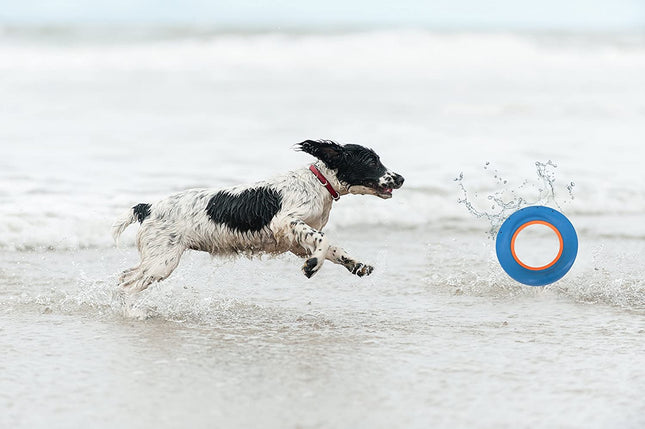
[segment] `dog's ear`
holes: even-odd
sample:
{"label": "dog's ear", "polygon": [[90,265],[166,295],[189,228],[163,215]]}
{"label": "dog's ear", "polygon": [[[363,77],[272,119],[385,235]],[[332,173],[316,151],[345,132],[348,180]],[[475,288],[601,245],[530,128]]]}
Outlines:
{"label": "dog's ear", "polygon": [[307,153],[315,157],[324,162],[326,166],[332,169],[337,168],[339,163],[343,156],[344,152],[344,147],[330,140],[307,140],[296,145],[296,149]]}

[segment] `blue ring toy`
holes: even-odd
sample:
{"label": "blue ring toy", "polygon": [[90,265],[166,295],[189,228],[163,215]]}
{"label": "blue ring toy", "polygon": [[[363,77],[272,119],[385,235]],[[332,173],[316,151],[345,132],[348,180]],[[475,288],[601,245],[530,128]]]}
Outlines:
{"label": "blue ring toy", "polygon": [[[514,212],[502,225],[496,239],[496,251],[499,262],[506,273],[515,280],[526,285],[535,286],[542,286],[556,282],[564,276],[571,268],[576,258],[578,249],[578,241],[576,232],[570,221],[561,213],[554,209],[543,206],[530,206]],[[531,267],[521,262],[515,253],[515,240],[519,232],[526,227],[533,224],[540,224],[550,227],[556,234],[560,241],[560,251],[552,262],[542,267]]]}

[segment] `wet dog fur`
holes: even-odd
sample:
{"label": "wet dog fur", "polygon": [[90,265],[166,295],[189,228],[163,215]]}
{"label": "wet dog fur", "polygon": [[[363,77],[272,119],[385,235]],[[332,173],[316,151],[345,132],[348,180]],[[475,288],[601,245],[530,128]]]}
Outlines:
{"label": "wet dog fur", "polygon": [[[113,226],[113,238],[117,241],[122,232],[131,224],[137,222],[141,224],[136,240],[141,259],[139,264],[123,272],[119,280],[120,286],[131,292],[141,291],[153,283],[167,278],[178,265],[184,252],[189,249],[209,252],[214,255],[239,254],[276,254],[291,252],[306,259],[301,271],[309,278],[319,271],[325,259],[344,266],[353,274],[363,276],[371,274],[374,268],[351,257],[345,250],[330,243],[322,230],[327,223],[334,199],[332,195],[310,169],[305,167],[263,182],[224,189],[191,189],[170,196],[153,204],[141,203],[129,209]],[[392,198],[392,190],[400,188],[405,180],[402,176],[387,169],[373,150],[356,144],[341,145],[329,140],[307,140],[296,145],[296,149],[318,158],[314,165],[339,195],[355,194],[374,195],[384,199]]]}

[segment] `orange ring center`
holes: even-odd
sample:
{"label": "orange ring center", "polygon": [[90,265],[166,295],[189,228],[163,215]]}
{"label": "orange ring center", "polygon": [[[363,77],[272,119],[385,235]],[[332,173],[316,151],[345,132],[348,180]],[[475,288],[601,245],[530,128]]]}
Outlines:
{"label": "orange ring center", "polygon": [[[515,232],[512,237],[511,242],[511,252],[513,257],[518,264],[524,268],[530,270],[534,271],[543,270],[549,268],[555,264],[560,258],[562,254],[563,250],[563,239],[560,232],[556,227],[549,223],[545,221],[539,220],[533,220],[535,221],[530,221],[520,226]],[[559,240],[559,250],[557,255],[551,262],[546,265],[539,267],[534,267],[527,265],[520,260],[517,255],[515,249],[515,245],[516,239],[519,233],[524,229],[529,226],[538,224],[543,225],[548,227],[552,229],[556,234]]]}

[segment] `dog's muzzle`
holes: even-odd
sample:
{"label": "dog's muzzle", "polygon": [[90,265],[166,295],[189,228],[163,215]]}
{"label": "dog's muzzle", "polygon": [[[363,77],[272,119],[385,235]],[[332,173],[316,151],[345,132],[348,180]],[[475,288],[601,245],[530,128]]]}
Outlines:
{"label": "dog's muzzle", "polygon": [[404,177],[396,173],[392,172],[387,172],[379,181],[379,185],[377,190],[377,196],[385,199],[392,198],[392,190],[401,188],[404,182]]}

